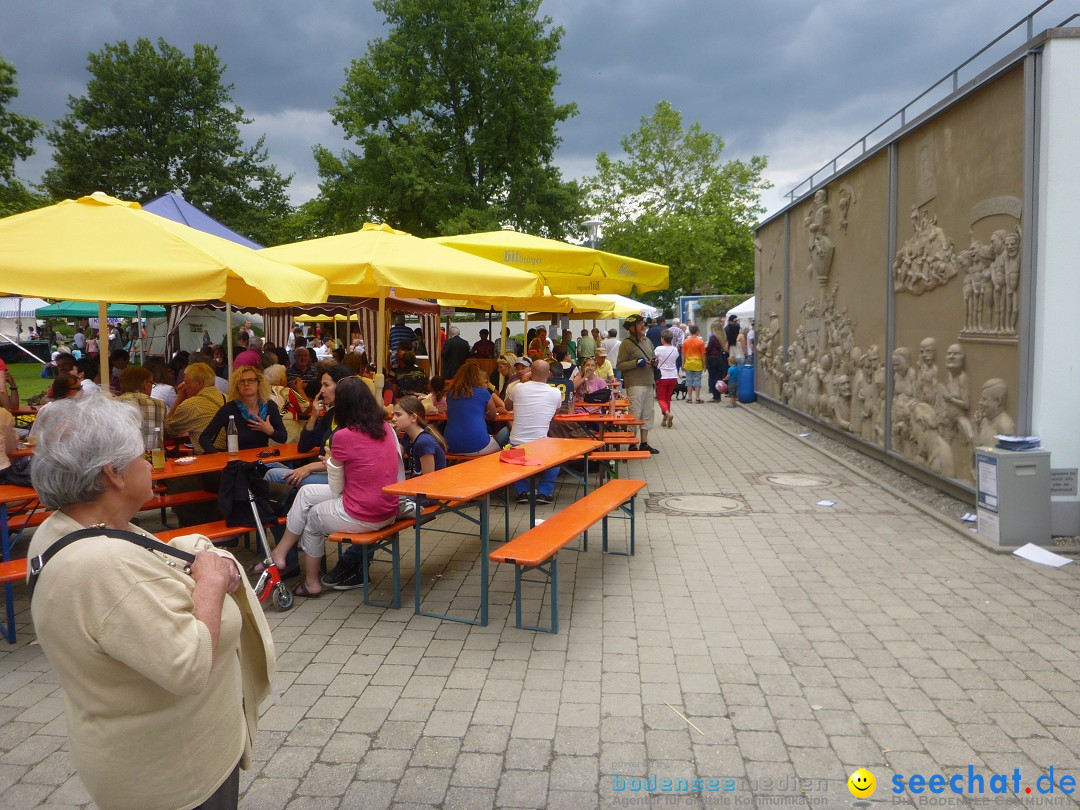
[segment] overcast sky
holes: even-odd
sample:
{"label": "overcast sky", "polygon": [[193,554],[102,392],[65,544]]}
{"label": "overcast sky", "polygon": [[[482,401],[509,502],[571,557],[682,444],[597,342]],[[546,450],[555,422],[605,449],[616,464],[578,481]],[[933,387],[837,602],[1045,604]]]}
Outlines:
{"label": "overcast sky", "polygon": [[[771,213],[782,207],[786,192],[1039,5],[1028,0],[724,0],[545,0],[541,11],[566,30],[557,65],[561,75],[558,102],[576,101],[580,114],[563,125],[556,161],[567,178],[591,174],[597,152],[619,153],[619,138],[634,130],[660,99],[668,99],[685,119],[725,138],[727,158],[767,155],[772,189],[763,198]],[[295,174],[289,193],[296,204],[313,197],[319,183],[310,147],[318,142],[338,152],[345,143],[327,115],[350,60],[364,55],[368,41],[386,34],[382,18],[367,0],[182,0],[2,0],[0,7],[0,54],[16,67],[20,93],[11,108],[50,124],[67,113],[67,96],[85,93],[87,54],[115,41],[161,37],[189,53],[195,41],[217,46],[236,101],[254,121],[245,133],[248,143],[265,133],[270,158],[284,174]],[[1074,1],[1058,0],[1036,18],[1036,31],[1055,25],[1076,10]],[[19,167],[23,178],[35,182],[50,162],[50,146],[41,138],[36,156]],[[1023,32],[1014,34],[993,52],[1000,56],[1024,43]]]}

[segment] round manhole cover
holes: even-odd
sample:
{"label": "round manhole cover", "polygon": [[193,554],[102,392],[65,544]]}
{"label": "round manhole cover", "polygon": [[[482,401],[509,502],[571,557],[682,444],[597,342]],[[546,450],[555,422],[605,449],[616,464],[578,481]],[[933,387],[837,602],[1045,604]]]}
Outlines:
{"label": "round manhole cover", "polygon": [[746,505],[743,501],[730,497],[720,495],[698,494],[681,494],[662,497],[657,500],[657,505],[663,509],[678,513],[702,515],[724,514],[745,509]]}
{"label": "round manhole cover", "polygon": [[818,475],[799,473],[773,473],[764,476],[764,480],[768,483],[778,486],[785,487],[798,487],[809,488],[829,486],[833,483],[830,479]]}

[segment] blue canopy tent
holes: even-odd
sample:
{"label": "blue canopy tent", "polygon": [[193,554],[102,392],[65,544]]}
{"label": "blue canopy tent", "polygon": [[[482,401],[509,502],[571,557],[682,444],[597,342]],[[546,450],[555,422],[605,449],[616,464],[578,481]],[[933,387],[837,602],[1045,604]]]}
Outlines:
{"label": "blue canopy tent", "polygon": [[[255,250],[265,247],[237,233],[185,200],[178,194],[169,192],[142,205],[143,210],[216,236],[227,239]],[[192,311],[191,304],[172,306],[169,311],[167,326],[166,354],[170,355],[173,348],[173,335],[183,319]],[[227,307],[228,336],[228,350],[231,357],[232,349],[231,307]]]}
{"label": "blue canopy tent", "polygon": [[243,245],[256,250],[265,247],[234,231],[183,199],[180,195],[170,192],[143,204],[142,209],[162,217]]}

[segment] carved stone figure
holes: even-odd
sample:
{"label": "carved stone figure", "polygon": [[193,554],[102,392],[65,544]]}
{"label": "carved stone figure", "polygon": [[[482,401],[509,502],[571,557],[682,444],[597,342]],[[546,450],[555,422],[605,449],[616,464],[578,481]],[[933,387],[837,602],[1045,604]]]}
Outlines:
{"label": "carved stone figure", "polygon": [[947,238],[942,228],[937,225],[936,218],[926,211],[920,213],[918,207],[913,207],[911,216],[913,234],[897,251],[893,266],[894,291],[920,295],[946,283],[959,272],[953,249],[953,242]]}
{"label": "carved stone figure", "polygon": [[861,436],[864,422],[864,403],[862,395],[865,377],[865,354],[857,347],[853,347],[850,356],[849,366],[853,369],[850,379],[849,389],[850,393],[850,412],[851,416],[849,429],[851,433],[857,436]]}
{"label": "carved stone figure", "polygon": [[1005,270],[1005,310],[1004,325],[1007,330],[1014,333],[1017,331],[1018,315],[1018,286],[1020,270],[1020,235],[1018,230],[1017,232],[1006,236],[1004,244],[1005,252],[1004,266]]}
{"label": "carved stone figure", "polygon": [[919,401],[934,406],[938,393],[938,369],[936,363],[936,339],[927,336],[920,344],[919,351],[920,359],[917,374],[916,397]]}
{"label": "carved stone figure", "polygon": [[912,411],[916,402],[916,372],[911,366],[910,350],[905,347],[900,347],[894,350],[892,357],[894,375],[892,413],[892,439],[893,449],[910,458],[912,449],[911,422]]}
{"label": "carved stone figure", "polygon": [[955,467],[952,451],[948,443],[937,433],[937,417],[933,408],[924,402],[919,402],[913,406],[911,416],[911,432],[915,450],[917,454],[916,460],[926,465],[931,471],[950,478],[955,477]]}
{"label": "carved stone figure", "polygon": [[837,198],[839,213],[839,226],[841,231],[846,233],[848,225],[848,215],[850,207],[856,202],[855,193],[850,184],[845,183],[840,187]]}
{"label": "carved stone figure", "polygon": [[970,405],[970,383],[965,367],[966,358],[963,347],[959,344],[951,344],[946,351],[946,365],[947,375],[943,391],[945,421],[943,425],[949,436],[957,436],[966,444],[970,445],[974,438],[974,431],[968,416]]}
{"label": "carved stone figure", "polygon": [[989,446],[995,443],[994,435],[1002,434],[1013,434],[1015,430],[1015,422],[1005,411],[1007,396],[1007,385],[1001,378],[993,378],[983,383],[979,402],[975,415],[976,437],[977,446]]}
{"label": "carved stone figure", "polygon": [[834,394],[830,400],[834,423],[843,430],[850,431],[851,427],[852,404],[851,403],[852,391],[849,376],[841,374],[834,379]]}
{"label": "carved stone figure", "polygon": [[862,438],[879,444],[882,440],[883,408],[885,377],[880,362],[880,349],[873,343],[868,349],[863,359],[864,369],[863,383],[858,395],[863,407]]}
{"label": "carved stone figure", "polygon": [[828,233],[830,207],[827,201],[827,191],[819,188],[804,218],[804,225],[810,234],[809,241],[810,264],[807,269],[817,280],[819,284],[824,285],[828,283],[835,246]]}
{"label": "carved stone figure", "polygon": [[1005,250],[1004,246],[1006,231],[1000,229],[993,232],[991,236],[991,246],[994,256],[990,266],[990,276],[992,288],[992,305],[990,321],[990,328],[997,332],[1003,331],[1004,323],[1005,258]]}

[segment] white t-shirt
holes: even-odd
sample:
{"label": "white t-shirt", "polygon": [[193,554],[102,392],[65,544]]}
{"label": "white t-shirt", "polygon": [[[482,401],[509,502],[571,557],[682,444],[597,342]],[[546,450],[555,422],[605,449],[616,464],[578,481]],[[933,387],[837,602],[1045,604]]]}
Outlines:
{"label": "white t-shirt", "polygon": [[547,436],[551,421],[562,402],[562,396],[559,390],[544,383],[530,381],[518,384],[508,394],[508,399],[512,401],[514,417],[510,435],[510,444],[515,445],[527,443]]}
{"label": "white t-shirt", "polygon": [[609,338],[611,337],[605,339],[601,342],[607,351],[608,358],[617,358],[619,346],[621,342],[618,338]]}
{"label": "white t-shirt", "polygon": [[679,356],[679,351],[673,346],[661,345],[654,350],[654,354],[657,360],[658,366],[661,373],[661,379],[677,379],[678,377],[676,360]]}

